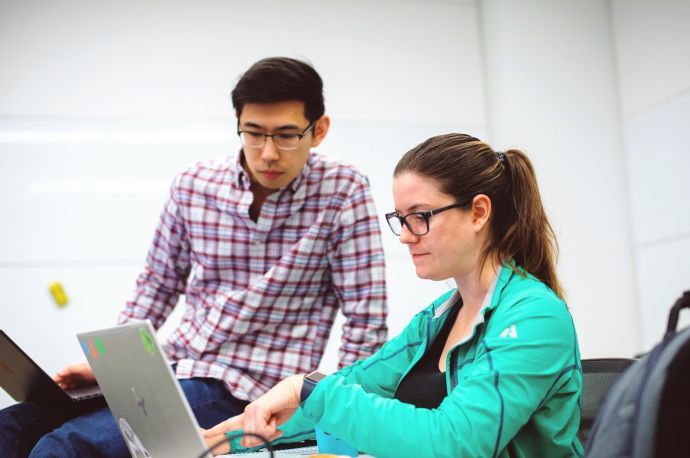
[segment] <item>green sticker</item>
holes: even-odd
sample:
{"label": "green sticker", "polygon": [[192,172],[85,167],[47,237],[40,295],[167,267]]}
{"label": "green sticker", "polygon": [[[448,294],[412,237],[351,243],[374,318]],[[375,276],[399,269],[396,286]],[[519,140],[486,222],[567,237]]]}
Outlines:
{"label": "green sticker", "polygon": [[140,331],[140,336],[143,344],[146,351],[152,354],[155,354],[155,346],[154,341],[151,335],[143,328],[141,328]]}
{"label": "green sticker", "polygon": [[100,338],[96,337],[94,340],[94,345],[100,354],[105,354],[106,352],[105,348]]}

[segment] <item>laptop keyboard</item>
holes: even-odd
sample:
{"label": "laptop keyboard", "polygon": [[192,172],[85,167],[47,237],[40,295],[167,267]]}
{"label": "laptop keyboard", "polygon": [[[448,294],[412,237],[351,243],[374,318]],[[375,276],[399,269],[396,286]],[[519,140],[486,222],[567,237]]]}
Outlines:
{"label": "laptop keyboard", "polygon": [[92,386],[84,387],[70,389],[65,391],[68,395],[74,399],[78,400],[87,399],[97,397],[102,395],[101,388],[97,385]]}
{"label": "laptop keyboard", "polygon": [[[273,455],[277,458],[283,457],[308,456],[318,454],[318,450],[317,446],[308,446],[302,447],[275,451]],[[251,457],[255,458],[262,457],[270,458],[270,453],[264,449],[263,451],[247,452],[236,454],[225,455],[217,458],[230,457]]]}

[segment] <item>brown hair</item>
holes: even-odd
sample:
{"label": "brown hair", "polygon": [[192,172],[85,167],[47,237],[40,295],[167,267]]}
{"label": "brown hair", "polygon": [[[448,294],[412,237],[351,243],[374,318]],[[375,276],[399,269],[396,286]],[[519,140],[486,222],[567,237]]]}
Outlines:
{"label": "brown hair", "polygon": [[555,265],[558,253],[558,246],[554,232],[548,220],[543,207],[534,170],[528,157],[521,150],[511,149],[503,153],[493,151],[490,146],[474,137],[463,134],[448,134],[430,138],[405,154],[395,167],[394,176],[410,172],[433,179],[437,182],[441,191],[455,198],[456,202],[467,204],[462,208],[469,209],[474,197],[479,194],[487,195],[491,199],[493,211],[489,221],[489,239],[480,256],[481,267],[493,254],[501,262],[509,262],[510,267],[519,274],[518,265],[550,287],[561,299],[565,296],[556,274]]}

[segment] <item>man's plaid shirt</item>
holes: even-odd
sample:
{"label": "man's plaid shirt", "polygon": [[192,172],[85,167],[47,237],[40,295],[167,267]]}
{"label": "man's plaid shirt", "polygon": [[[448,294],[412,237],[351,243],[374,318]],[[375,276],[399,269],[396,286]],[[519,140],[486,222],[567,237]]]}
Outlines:
{"label": "man's plaid shirt", "polygon": [[149,318],[157,329],[172,310],[181,294],[185,294],[186,307],[182,321],[163,348],[172,362],[177,362],[176,370],[178,378],[207,377],[222,380],[236,399],[254,400],[286,376],[316,368],[322,356],[338,307],[346,317],[340,354],[340,367],[368,356],[383,344],[387,336],[386,319],[387,311],[383,252],[378,221],[367,178],[354,168],[312,153],[301,173],[288,187],[270,195],[263,205],[257,222],[250,220],[249,209],[253,199],[249,178],[236,155],[224,160],[200,163],[177,176],[174,181],[148,256],[145,271],[138,279],[135,294],[120,316],[120,322]]}

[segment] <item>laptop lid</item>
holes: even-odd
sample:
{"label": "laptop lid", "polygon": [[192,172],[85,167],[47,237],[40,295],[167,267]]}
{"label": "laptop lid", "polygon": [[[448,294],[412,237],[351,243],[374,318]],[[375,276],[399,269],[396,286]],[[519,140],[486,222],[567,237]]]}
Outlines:
{"label": "laptop lid", "polygon": [[140,321],[102,330],[76,334],[106,399],[108,405],[133,457],[167,456],[198,457],[207,447],[200,434],[197,421],[176,378],[155,336],[155,332],[149,321]]}
{"label": "laptop lid", "polygon": [[61,404],[78,402],[101,397],[99,386],[94,386],[74,389],[64,390],[23,351],[4,331],[0,330],[0,386],[18,402],[29,401],[47,404]]}

